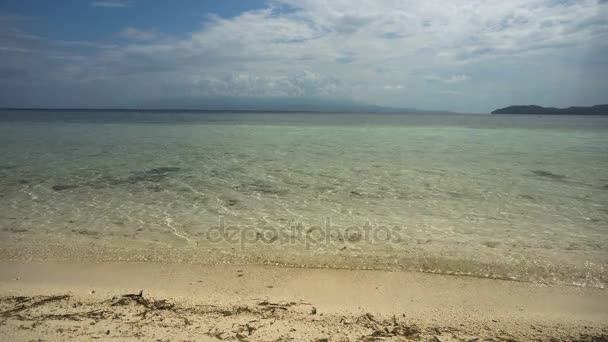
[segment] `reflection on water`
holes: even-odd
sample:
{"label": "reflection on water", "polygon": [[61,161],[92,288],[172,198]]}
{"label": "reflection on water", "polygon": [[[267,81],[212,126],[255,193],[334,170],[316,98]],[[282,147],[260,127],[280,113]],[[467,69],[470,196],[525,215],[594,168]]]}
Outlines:
{"label": "reflection on water", "polygon": [[[549,282],[558,282],[601,287],[606,285],[608,257],[608,119],[595,117],[517,117],[364,115],[320,114],[181,114],[87,113],[46,116],[41,113],[3,113],[0,122],[0,247],[12,240],[51,236],[75,243],[87,242],[99,245],[160,243],[184,250],[213,246],[242,249],[244,253],[259,254],[270,253],[289,262],[306,264],[307,257],[334,266],[337,259],[353,267],[364,261],[379,260],[376,266]],[[230,236],[216,234],[219,226],[233,229]]]}

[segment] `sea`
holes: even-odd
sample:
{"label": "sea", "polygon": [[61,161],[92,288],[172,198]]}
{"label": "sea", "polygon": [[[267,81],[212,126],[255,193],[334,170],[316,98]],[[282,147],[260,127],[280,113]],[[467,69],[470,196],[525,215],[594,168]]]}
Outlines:
{"label": "sea", "polygon": [[121,260],[129,260],[130,251],[138,256],[163,252],[163,262],[203,262],[266,263],[294,267],[321,267],[409,271],[603,288],[608,284],[608,116],[570,116],[447,114],[199,112],[164,111],[4,110],[0,112],[0,253],[17,248],[33,255],[43,246],[60,246],[65,250],[81,245],[81,250],[121,250]]}

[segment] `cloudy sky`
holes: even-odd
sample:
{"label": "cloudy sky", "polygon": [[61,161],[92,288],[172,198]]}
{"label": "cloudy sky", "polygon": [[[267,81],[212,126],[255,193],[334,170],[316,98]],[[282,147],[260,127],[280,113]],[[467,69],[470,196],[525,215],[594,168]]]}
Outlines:
{"label": "cloudy sky", "polygon": [[385,106],[475,112],[485,112],[512,104],[535,104],[555,106],[588,105],[608,102],[608,0],[328,0],[217,1],[191,0],[169,1],[1,0],[0,5],[0,107],[156,107],[165,104],[190,106],[215,99],[280,99],[283,105],[292,101],[344,101]]}

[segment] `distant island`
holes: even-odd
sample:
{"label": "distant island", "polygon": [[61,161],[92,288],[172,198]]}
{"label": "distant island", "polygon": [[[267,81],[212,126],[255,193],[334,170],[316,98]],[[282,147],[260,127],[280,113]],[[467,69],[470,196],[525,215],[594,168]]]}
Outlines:
{"label": "distant island", "polygon": [[608,104],[602,104],[589,107],[576,106],[572,107],[564,108],[544,107],[535,105],[519,105],[498,109],[491,112],[491,114],[534,114],[557,115],[608,115]]}

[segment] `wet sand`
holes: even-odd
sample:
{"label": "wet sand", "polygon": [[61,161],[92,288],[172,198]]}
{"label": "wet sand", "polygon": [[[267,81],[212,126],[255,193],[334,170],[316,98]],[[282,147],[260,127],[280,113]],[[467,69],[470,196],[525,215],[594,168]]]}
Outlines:
{"label": "wet sand", "polygon": [[541,285],[520,282],[406,272],[292,268],[246,265],[198,265],[127,262],[78,263],[72,262],[26,262],[5,260],[0,265],[0,336],[6,341],[121,340],[174,340],[178,341],[205,340],[296,341],[399,340],[450,341],[547,340],[608,341],[608,292],[604,289]]}

